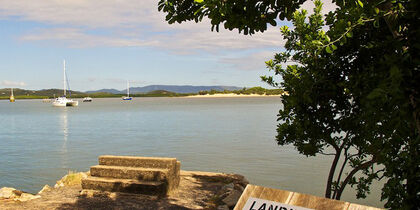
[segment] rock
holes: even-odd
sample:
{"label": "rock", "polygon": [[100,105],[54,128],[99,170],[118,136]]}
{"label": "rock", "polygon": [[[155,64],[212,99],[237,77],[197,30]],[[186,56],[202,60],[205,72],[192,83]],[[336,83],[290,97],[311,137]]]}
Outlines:
{"label": "rock", "polygon": [[60,183],[55,184],[54,188],[64,187],[64,185],[61,181]]}
{"label": "rock", "polygon": [[229,207],[231,207],[235,206],[240,197],[242,193],[237,190],[233,190],[227,197],[222,200],[222,202],[226,204]]}
{"label": "rock", "polygon": [[38,194],[42,194],[43,193],[51,190],[52,189],[49,185],[45,185],[38,193]]}
{"label": "rock", "polygon": [[24,192],[20,190],[14,190],[13,192],[17,197],[21,196]]}
{"label": "rock", "polygon": [[114,192],[110,193],[109,192],[108,198],[112,199],[113,200],[117,199],[118,194]]}
{"label": "rock", "polygon": [[217,210],[229,210],[229,207],[226,205],[221,205],[217,207]]}
{"label": "rock", "polygon": [[94,197],[95,192],[92,190],[82,190],[80,193],[80,195],[85,197],[90,198]]}
{"label": "rock", "polygon": [[34,195],[27,193],[23,193],[20,195],[21,196],[14,199],[15,201],[20,201],[22,202],[31,200],[39,198],[41,198],[41,196],[39,195]]}
{"label": "rock", "polygon": [[231,192],[229,191],[223,192],[222,190],[222,194],[219,194],[220,199],[224,199],[225,198],[229,195],[230,195]]}
{"label": "rock", "polygon": [[88,176],[89,175],[85,172],[77,172],[79,173],[69,171],[69,173],[56,182],[56,185],[53,187],[55,188],[67,186],[71,186],[80,185],[83,178],[87,178]]}
{"label": "rock", "polygon": [[79,194],[84,197],[88,198],[99,197],[105,197],[116,200],[115,199],[117,198],[118,194],[114,192],[110,192],[104,191],[96,190],[82,189]]}
{"label": "rock", "polygon": [[7,187],[4,187],[0,189],[0,198],[7,199],[16,197],[16,194],[13,192],[17,190],[16,189]]}
{"label": "rock", "polygon": [[240,184],[235,184],[235,185],[234,189],[239,190],[237,191],[243,192],[245,188]]}
{"label": "rock", "polygon": [[222,187],[222,191],[224,192],[231,191],[233,188],[234,190],[234,183],[230,183]]}

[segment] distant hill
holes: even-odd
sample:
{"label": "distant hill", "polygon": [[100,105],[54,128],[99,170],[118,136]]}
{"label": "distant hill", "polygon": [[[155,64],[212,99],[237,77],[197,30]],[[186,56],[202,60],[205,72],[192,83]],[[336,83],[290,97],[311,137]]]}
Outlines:
{"label": "distant hill", "polygon": [[87,91],[84,93],[106,93],[119,94],[123,94],[127,92],[120,91],[115,89],[99,89],[101,90]]}
{"label": "distant hill", "polygon": [[[142,94],[163,95],[170,95],[192,93],[197,93],[205,91],[222,91],[226,90],[231,91],[241,90],[244,88],[233,86],[203,86],[181,85],[148,85],[150,86],[138,87],[134,87],[130,88],[130,93],[135,94]],[[14,96],[33,96],[54,97],[60,96],[64,93],[62,89],[53,89],[31,90],[27,90],[18,88],[14,88]],[[71,91],[71,95],[74,97],[81,97],[85,95],[95,95],[122,94],[126,94],[127,90],[105,89],[96,90],[83,92],[77,91]],[[4,88],[0,90],[0,97],[5,97],[10,95],[10,88]],[[67,95],[69,95],[69,91],[67,91]]]}
{"label": "distant hill", "polygon": [[169,95],[174,94],[174,92],[172,92],[164,90],[154,90],[156,91],[151,91],[147,93],[150,94],[154,94]]}
{"label": "distant hill", "polygon": [[[48,97],[59,96],[63,95],[63,90],[61,89],[53,89],[33,90],[28,90],[17,88],[15,88],[14,91],[14,95],[17,96],[46,96]],[[0,89],[0,96],[6,96],[10,95],[10,88],[3,88],[5,89]],[[80,94],[84,94],[83,92],[73,91],[71,91],[71,94],[74,95]],[[68,96],[69,95],[69,91],[67,91]]]}
{"label": "distant hill", "polygon": [[[160,90],[163,91],[167,91],[175,93],[197,93],[201,91],[207,91],[214,90],[219,91],[228,90],[232,91],[234,90],[238,90],[242,89],[241,87],[231,86],[203,86],[181,85],[148,85],[150,86],[138,87],[131,87],[130,89],[130,93],[136,94],[141,93],[148,93],[154,91]],[[100,92],[107,93],[120,94],[124,94],[128,91],[125,89],[120,91],[115,89],[99,89],[101,90],[88,91],[85,93],[95,93]]]}
{"label": "distant hill", "polygon": [[[215,90],[219,91],[228,90],[238,90],[242,89],[241,87],[231,86],[202,86],[182,85],[183,86],[177,85],[150,85],[148,86],[140,87],[136,87],[130,88],[130,92],[135,93],[147,93],[153,91],[159,90],[163,90],[176,93],[197,93],[200,91],[206,91]],[[124,93],[127,90],[123,90]]]}

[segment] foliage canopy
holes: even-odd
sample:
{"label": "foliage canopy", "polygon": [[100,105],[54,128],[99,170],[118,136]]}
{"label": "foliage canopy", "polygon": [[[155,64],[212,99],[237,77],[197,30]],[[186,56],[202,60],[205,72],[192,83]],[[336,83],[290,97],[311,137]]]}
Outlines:
{"label": "foliage canopy", "polygon": [[316,6],[313,13],[309,17],[307,11],[296,11],[304,1],[280,1],[234,0],[230,1],[202,0],[189,1],[161,0],[158,9],[167,13],[166,20],[170,23],[192,20],[199,22],[205,17],[209,18],[213,27],[217,30],[220,24],[231,30],[235,28],[246,34],[266,31],[268,23],[275,26],[275,20],[285,18],[293,22],[294,28],[281,27],[281,32],[286,41],[284,52],[276,54],[272,60],[266,62],[269,69],[274,72],[274,76],[263,76],[262,79],[273,86],[282,88],[290,94],[282,97],[284,108],[280,110],[277,140],[279,145],[293,144],[300,153],[309,156],[320,154],[330,155],[334,157],[328,178],[325,197],[339,199],[346,185],[351,185],[357,188],[357,197],[365,197],[373,180],[386,177],[387,181],[382,191],[382,199],[387,200],[385,207],[414,209],[420,206],[420,89],[418,83],[420,79],[420,29],[417,25],[420,21],[420,0],[374,0],[370,1],[352,0],[336,0],[337,9],[324,17],[321,13],[322,2],[315,1]]}

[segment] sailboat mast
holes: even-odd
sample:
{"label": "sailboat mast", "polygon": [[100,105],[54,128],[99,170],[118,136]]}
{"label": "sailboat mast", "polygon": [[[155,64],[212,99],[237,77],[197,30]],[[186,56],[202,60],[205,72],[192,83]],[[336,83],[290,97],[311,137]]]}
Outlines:
{"label": "sailboat mast", "polygon": [[66,96],[66,69],[65,60],[63,60],[63,66],[64,72],[63,81],[64,79],[63,85],[64,83],[63,90],[64,96]]}
{"label": "sailboat mast", "polygon": [[129,97],[129,81],[127,79],[127,97]]}

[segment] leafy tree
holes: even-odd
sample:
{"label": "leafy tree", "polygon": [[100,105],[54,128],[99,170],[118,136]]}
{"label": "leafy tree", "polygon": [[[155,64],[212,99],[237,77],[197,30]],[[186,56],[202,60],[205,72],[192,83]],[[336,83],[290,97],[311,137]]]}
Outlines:
{"label": "leafy tree", "polygon": [[[318,154],[334,156],[328,176],[325,197],[339,200],[347,184],[357,185],[358,197],[364,197],[372,180],[378,178],[378,172],[373,165],[378,162],[378,156],[370,151],[377,151],[378,143],[375,138],[366,141],[365,134],[360,132],[364,125],[360,118],[364,110],[360,108],[359,102],[350,91],[360,91],[360,87],[356,90],[348,79],[348,70],[355,70],[355,62],[348,62],[354,57],[347,57],[347,45],[339,48],[333,46],[325,51],[320,47],[324,42],[329,43],[330,36],[322,30],[325,25],[321,12],[322,5],[321,1],[315,1],[316,6],[313,14],[307,17],[307,10],[296,11],[292,17],[292,21],[295,28],[291,30],[285,26],[280,29],[286,41],[286,51],[276,55],[275,59],[267,62],[268,67],[282,76],[283,80],[280,84],[274,82],[272,77],[263,77],[263,80],[274,86],[283,86],[289,95],[283,97],[284,108],[280,110],[277,140],[279,145],[293,144],[299,152],[307,156],[314,156]],[[280,64],[291,61],[295,64],[284,67]],[[356,180],[355,174],[361,172],[366,176],[362,176]],[[347,174],[345,173],[346,167],[350,167]],[[333,49],[336,53],[330,54]],[[348,48],[354,48],[352,44]],[[340,158],[344,160],[339,163]]]}
{"label": "leafy tree", "polygon": [[262,32],[267,30],[267,23],[276,26],[276,19],[279,18],[283,20],[286,18],[290,18],[295,10],[306,0],[297,0],[291,1],[273,0],[269,1],[265,0],[185,0],[181,1],[177,0],[160,0],[158,6],[159,11],[167,12],[166,21],[171,24],[176,22],[180,23],[186,21],[191,21],[200,22],[205,17],[210,18],[213,30],[219,31],[219,25],[222,24],[225,28],[230,30],[237,29],[245,34],[252,34],[256,32]]}
{"label": "leafy tree", "polygon": [[[277,141],[280,145],[291,144],[295,145],[300,153],[307,155],[323,154],[328,147],[333,147],[334,158],[327,181],[326,197],[339,199],[347,184],[357,185],[357,198],[365,197],[369,190],[370,183],[374,180],[385,176],[388,180],[383,189],[382,198],[387,200],[386,207],[395,208],[415,208],[419,206],[420,194],[420,141],[419,91],[417,83],[420,79],[418,53],[418,43],[419,29],[414,25],[419,19],[416,9],[420,3],[412,1],[396,2],[367,2],[364,6],[362,2],[345,7],[343,2],[336,1],[340,8],[328,15],[326,24],[330,29],[327,33],[322,30],[325,26],[320,12],[321,3],[317,1],[313,16],[306,17],[306,11],[295,12],[292,20],[295,27],[292,31],[284,26],[281,31],[287,42],[285,46],[287,51],[276,55],[274,60],[267,62],[268,67],[283,78],[283,82],[276,83],[272,77],[263,77],[263,80],[275,86],[282,86],[291,95],[283,97],[284,109],[279,112],[279,118],[282,122],[278,127]],[[339,158],[344,159],[337,176],[335,172]],[[341,179],[347,162],[351,169],[347,175]],[[283,68],[282,64],[291,61],[296,63]],[[375,170],[375,164],[381,164],[384,168]],[[360,172],[365,175],[355,179],[356,172]]]}
{"label": "leafy tree", "polygon": [[[381,198],[387,200],[386,207],[413,209],[419,207],[420,195],[420,117],[418,80],[420,82],[420,42],[419,15],[420,1],[412,0],[376,0],[368,1],[352,0],[348,1],[336,0],[337,9],[329,13],[324,21],[321,11],[321,1],[315,1],[316,6],[312,15],[308,16],[307,11],[295,11],[305,1],[274,1],[234,0],[230,1],[204,0],[189,1],[161,0],[158,9],[168,13],[167,18],[169,23],[191,20],[200,21],[205,16],[211,19],[212,29],[222,24],[229,30],[237,28],[240,33],[249,34],[266,30],[268,24],[275,25],[276,18],[293,20],[294,28],[281,27],[281,32],[286,40],[286,51],[275,55],[274,59],[267,62],[269,69],[274,71],[275,76],[263,76],[263,80],[276,87],[284,88],[288,95],[281,98],[285,109],[280,110],[277,140],[279,145],[292,144],[304,155],[311,156],[319,154],[330,155],[334,157],[328,178],[325,197],[339,199],[346,185],[357,186],[357,197],[365,197],[369,190],[369,185],[374,179],[387,178]],[[276,76],[281,76],[283,80],[277,81]],[[294,64],[285,66],[285,62]]]}

